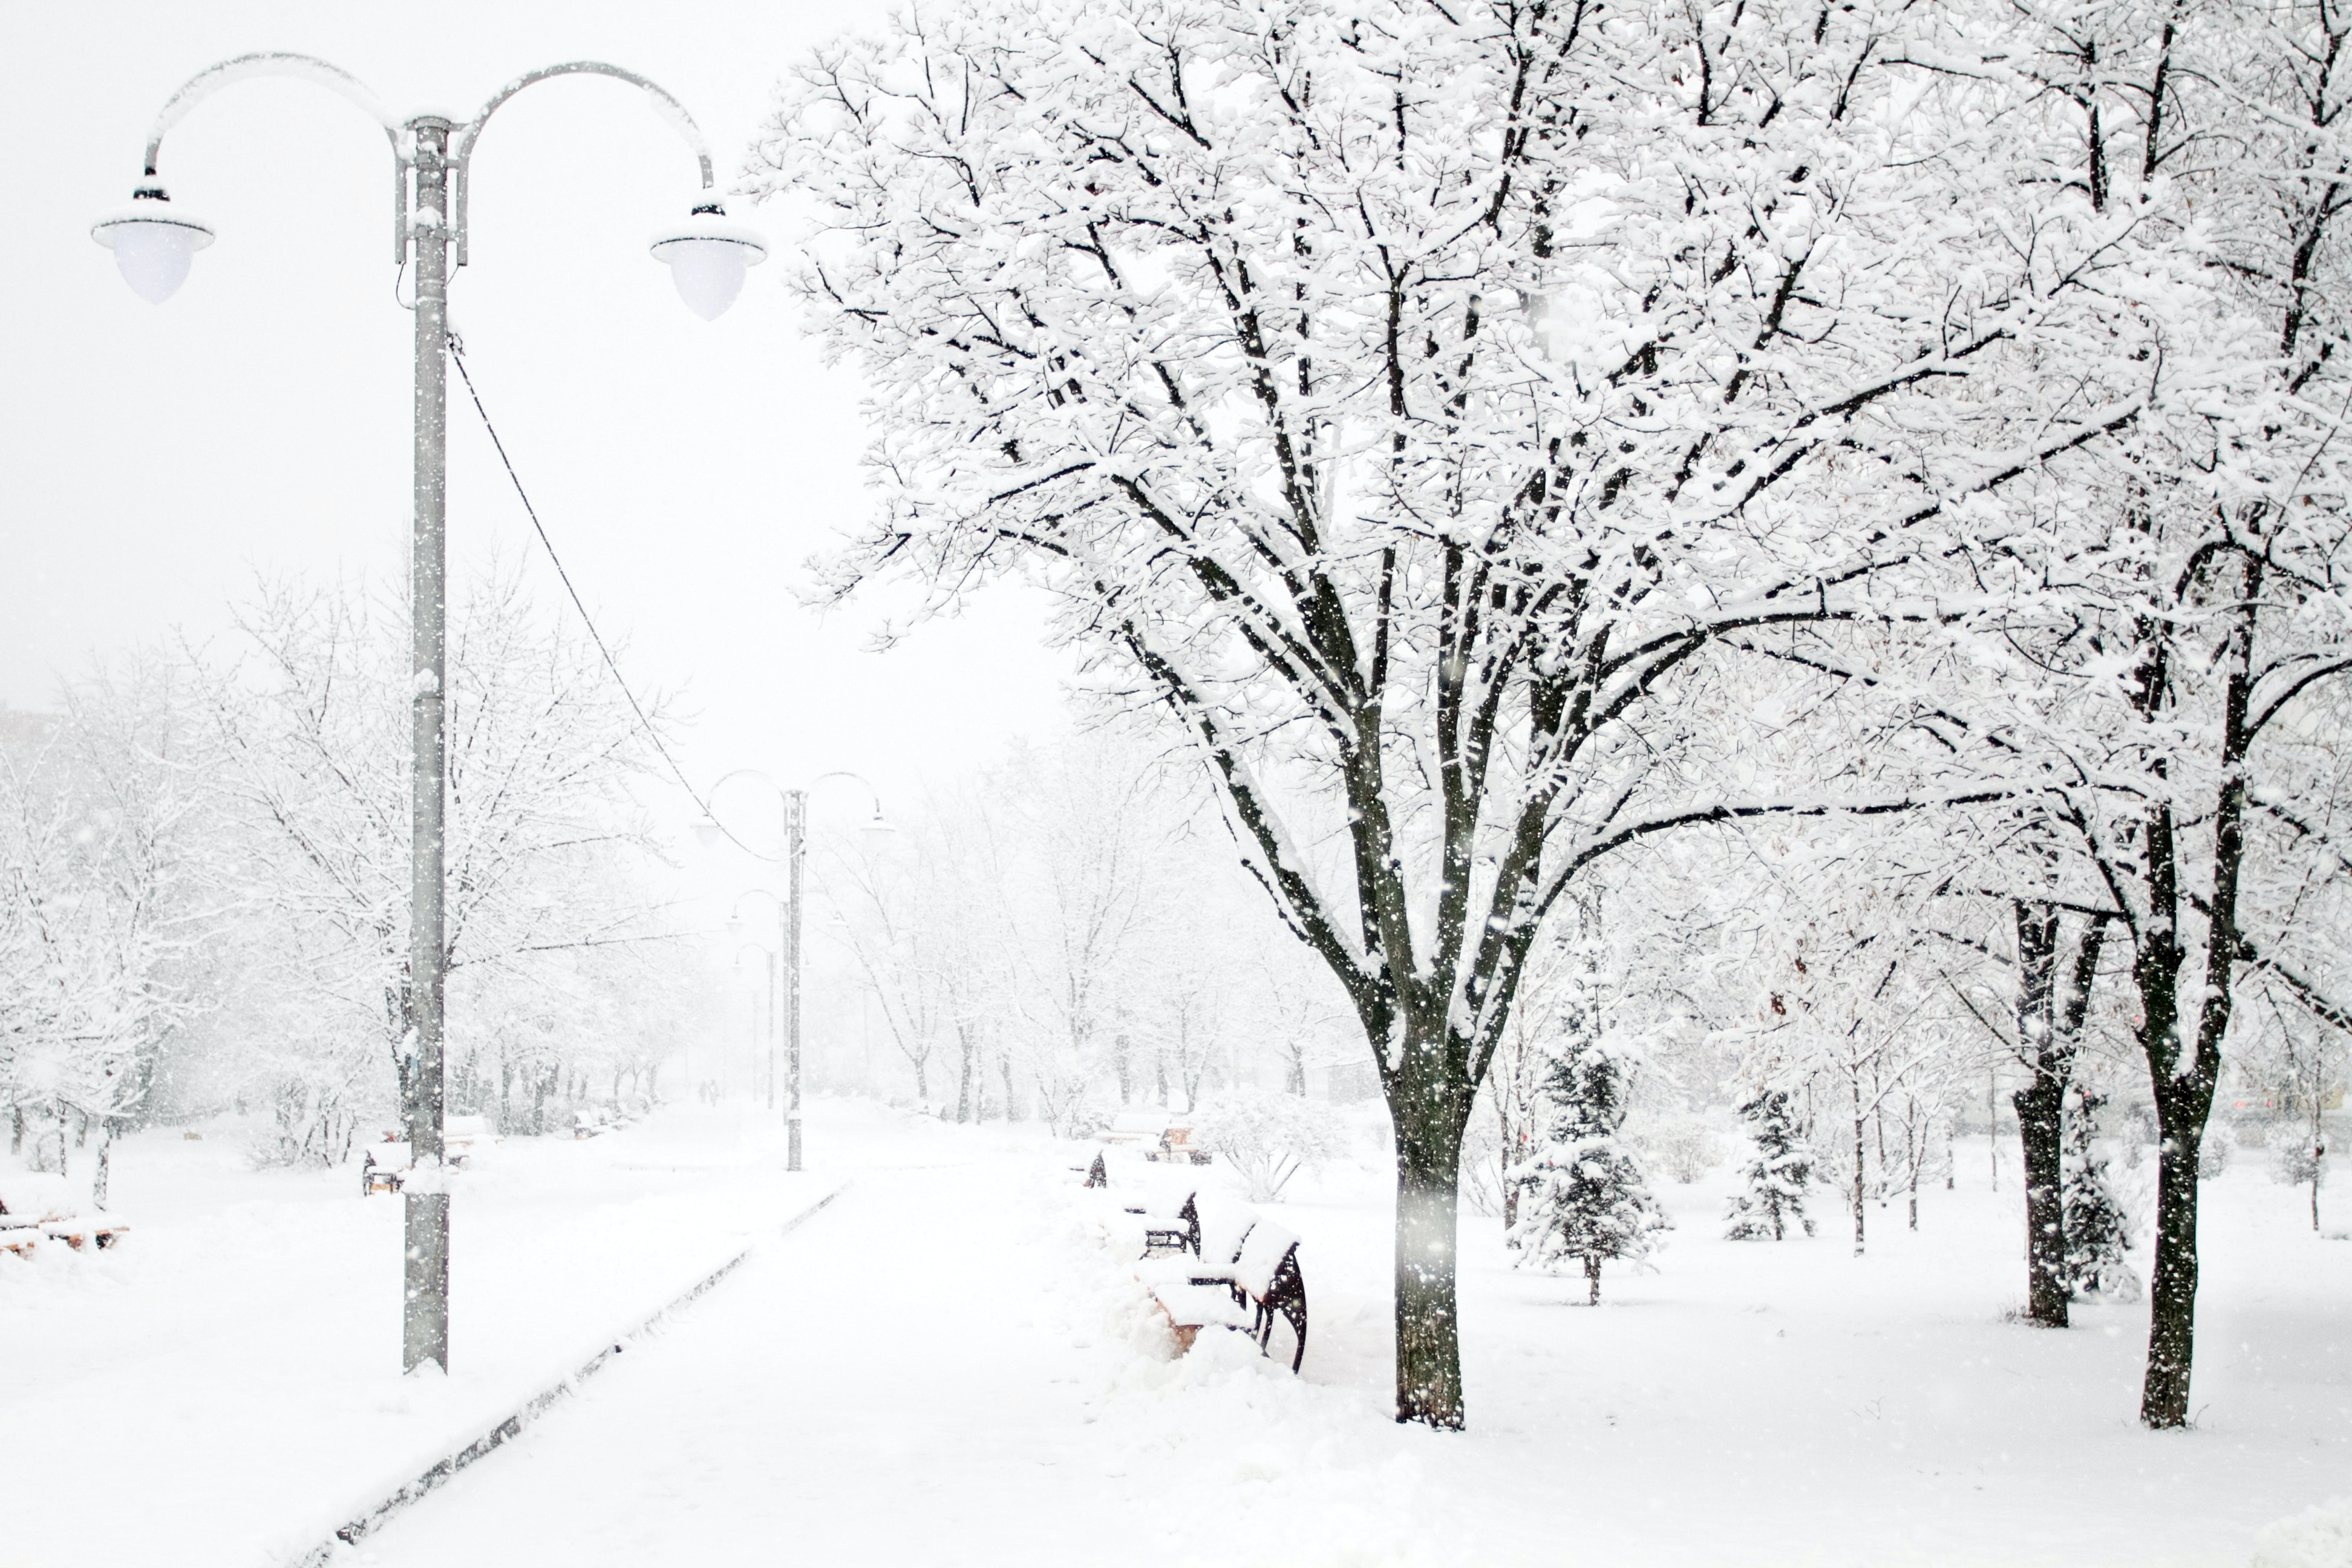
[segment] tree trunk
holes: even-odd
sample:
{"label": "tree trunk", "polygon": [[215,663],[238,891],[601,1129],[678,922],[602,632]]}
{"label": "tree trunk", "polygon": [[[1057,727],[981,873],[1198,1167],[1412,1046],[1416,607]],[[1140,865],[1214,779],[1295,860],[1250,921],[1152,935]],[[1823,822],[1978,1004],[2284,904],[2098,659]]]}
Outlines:
{"label": "tree trunk", "polygon": [[2198,1282],[2197,1229],[2199,1193],[2198,1164],[2204,1115],[2189,1118],[2158,1101],[2163,1134],[2159,1146],[2154,1268],[2150,1292],[2150,1335],[2143,1393],[2142,1421],[2150,1427],[2168,1428],[2186,1426],[2193,1356],[2195,1297]]}
{"label": "tree trunk", "polygon": [[1397,1138],[1397,1203],[1394,1286],[1397,1421],[1421,1421],[1437,1428],[1460,1429],[1465,1423],[1456,1306],[1456,1261],[1460,1132],[1448,1131],[1442,1124],[1420,1129],[1399,1125]]}
{"label": "tree trunk", "polygon": [[1000,1058],[1000,1068],[1004,1091],[1005,1120],[1010,1123],[1020,1120],[1014,1090],[1013,1065],[1008,1055]]}
{"label": "tree trunk", "polygon": [[1600,1300],[1601,1269],[1601,1258],[1596,1255],[1587,1255],[1582,1261],[1589,1284],[1588,1306],[1597,1306]]}
{"label": "tree trunk", "polygon": [[2062,1151],[2064,1080],[2038,1072],[2031,1087],[2013,1092],[2022,1153],[2026,1203],[2028,1286],[2027,1317],[2034,1323],[2052,1328],[2068,1328],[2070,1291],[2064,1275],[2065,1237],[2063,1227]]}
{"label": "tree trunk", "polygon": [[1501,1104],[1501,1096],[1496,1095],[1500,1153],[1498,1158],[1503,1220],[1507,1232],[1516,1225],[1519,1205],[1520,1188],[1510,1175],[1517,1153],[1512,1125]]}
{"label": "tree trunk", "polygon": [[961,1052],[960,1077],[955,1120],[960,1124],[972,1121],[972,1098],[974,1055],[973,1044],[968,1031],[959,1028]]}
{"label": "tree trunk", "polygon": [[1865,1118],[1861,1098],[1859,1070],[1850,1072],[1850,1083],[1853,1092],[1853,1144],[1854,1165],[1852,1192],[1852,1203],[1853,1217],[1853,1255],[1858,1258],[1864,1256],[1865,1239],[1864,1222],[1865,1207],[1864,1153]]}
{"label": "tree trunk", "polygon": [[2311,1102],[2313,1109],[2310,1145],[2312,1152],[2312,1176],[2310,1185],[2310,1205],[2312,1226],[2315,1234],[2320,1231],[2319,1191],[2325,1169],[2326,1147],[2321,1109],[2324,1080],[2315,1076]]}

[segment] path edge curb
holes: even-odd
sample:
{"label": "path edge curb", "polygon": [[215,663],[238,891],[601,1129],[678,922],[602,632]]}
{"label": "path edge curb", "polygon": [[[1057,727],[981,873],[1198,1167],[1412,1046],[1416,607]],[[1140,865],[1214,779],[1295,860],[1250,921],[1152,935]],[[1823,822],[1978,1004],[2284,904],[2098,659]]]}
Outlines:
{"label": "path edge curb", "polygon": [[638,1339],[720,1283],[767,1242],[787,1235],[827,1207],[855,1184],[848,1178],[767,1235],[751,1241],[669,1301],[613,1336],[611,1343],[580,1365],[556,1379],[504,1418],[333,1530],[331,1535],[301,1554],[281,1560],[281,1568],[332,1568],[341,1554],[397,1514],[506,1443],[606,1364],[628,1342]]}

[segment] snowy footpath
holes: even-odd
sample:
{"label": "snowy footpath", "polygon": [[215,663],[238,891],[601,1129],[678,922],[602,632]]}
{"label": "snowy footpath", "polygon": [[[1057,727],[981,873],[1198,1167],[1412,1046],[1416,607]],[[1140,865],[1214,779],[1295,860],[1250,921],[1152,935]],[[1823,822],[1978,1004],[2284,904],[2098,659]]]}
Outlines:
{"label": "snowy footpath", "polygon": [[[1082,1152],[1027,1129],[949,1127],[858,1104],[820,1102],[810,1118],[811,1173],[784,1177],[759,1131],[686,1110],[596,1144],[506,1145],[460,1194],[454,1377],[405,1382],[394,1373],[397,1205],[272,1175],[273,1198],[205,1205],[260,1178],[205,1171],[205,1144],[126,1150],[118,1206],[152,1218],[116,1257],[45,1261],[0,1281],[7,1403],[0,1425],[0,1563],[53,1567],[284,1563],[501,1399],[514,1399],[751,1240],[749,1261],[495,1451],[336,1558],[393,1568],[658,1568],[667,1564],[2249,1564],[2263,1525],[2352,1492],[2352,1244],[2312,1237],[2293,1199],[2250,1170],[2210,1184],[2195,1429],[2149,1435],[2133,1422],[2145,1312],[2101,1306],[2059,1334],[2005,1320],[2021,1289],[2014,1191],[1975,1183],[1924,1195],[1920,1234],[1886,1209],[1858,1261],[1824,1193],[1822,1237],[1771,1246],[1717,1240],[1723,1179],[1661,1190],[1679,1225],[1655,1274],[1610,1274],[1599,1310],[1583,1306],[1584,1281],[1510,1269],[1496,1221],[1465,1216],[1463,1316],[1471,1430],[1452,1436],[1395,1426],[1389,1415],[1387,1190],[1375,1148],[1265,1209],[1299,1234],[1314,1321],[1301,1378],[1223,1335],[1179,1360],[1104,1225],[1107,1205],[1067,1169]],[[2313,1531],[2276,1568],[2341,1568]],[[774,1227],[845,1180],[843,1195],[787,1235]]]}
{"label": "snowy footpath", "polygon": [[2254,1177],[2214,1188],[2197,1430],[2152,1436],[2132,1421],[2144,1320],[2137,1309],[2095,1308],[2067,1334],[2021,1328],[2001,1316],[2019,1287],[2012,1193],[1931,1193],[1917,1237],[1889,1209],[1864,1260],[1831,1236],[1773,1247],[1717,1241],[1716,1185],[1664,1189],[1681,1225],[1657,1274],[1610,1278],[1601,1309],[1582,1306],[1583,1281],[1513,1272],[1493,1220],[1465,1221],[1465,1338],[1473,1429],[1456,1436],[1396,1427],[1388,1418],[1387,1199],[1376,1160],[1339,1171],[1271,1212],[1300,1234],[1314,1318],[1305,1377],[1294,1378],[1222,1335],[1179,1361],[1100,1226],[1101,1203],[1067,1171],[1076,1146],[826,1107],[812,1142],[860,1171],[848,1193],[512,1444],[369,1539],[354,1559],[395,1568],[758,1563],[1107,1564],[2247,1564],[2261,1525],[2352,1489],[2352,1246],[2296,1232],[2294,1202]]}

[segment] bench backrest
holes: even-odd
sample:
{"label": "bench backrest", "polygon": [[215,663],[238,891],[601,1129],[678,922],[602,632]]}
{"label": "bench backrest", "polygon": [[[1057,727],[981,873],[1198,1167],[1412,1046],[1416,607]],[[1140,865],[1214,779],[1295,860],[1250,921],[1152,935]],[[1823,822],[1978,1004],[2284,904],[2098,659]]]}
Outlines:
{"label": "bench backrest", "polygon": [[1298,1244],[1298,1236],[1272,1222],[1261,1220],[1251,1228],[1234,1262],[1235,1282],[1254,1298],[1265,1299],[1284,1260]]}
{"label": "bench backrest", "polygon": [[1230,1267],[1241,1257],[1255,1228],[1260,1224],[1255,1215],[1245,1210],[1233,1211],[1220,1205],[1202,1224],[1199,1258],[1205,1264]]}

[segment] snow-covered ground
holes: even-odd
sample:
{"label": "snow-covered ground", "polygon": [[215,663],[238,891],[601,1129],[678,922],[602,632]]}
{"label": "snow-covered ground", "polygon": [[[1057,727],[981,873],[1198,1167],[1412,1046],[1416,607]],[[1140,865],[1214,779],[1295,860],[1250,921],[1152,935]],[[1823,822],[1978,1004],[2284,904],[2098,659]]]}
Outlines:
{"label": "snow-covered ground", "polygon": [[134,1227],[116,1248],[87,1255],[49,1245],[28,1262],[0,1255],[0,1557],[4,1568],[247,1568],[300,1551],[483,1430],[829,1189],[822,1176],[783,1174],[780,1137],[748,1110],[675,1108],[624,1134],[593,1141],[514,1138],[486,1152],[453,1184],[452,1376],[404,1380],[400,1372],[400,1199],[360,1196],[357,1171],[253,1171],[233,1127],[191,1141],[177,1129],[146,1131],[114,1145],[111,1211]]}
{"label": "snow-covered ground", "polygon": [[1375,1155],[1301,1181],[1272,1213],[1300,1234],[1314,1322],[1300,1379],[1220,1337],[1178,1361],[1104,1229],[1108,1199],[1076,1185],[1077,1148],[1024,1129],[947,1127],[854,1102],[820,1102],[811,1118],[812,1172],[782,1177],[770,1140],[732,1113],[681,1110],[606,1142],[505,1144],[459,1194],[454,1376],[438,1387],[396,1377],[394,1203],[356,1197],[350,1179],[245,1172],[226,1145],[147,1137],[120,1148],[116,1205],[142,1226],[119,1253],[0,1272],[7,1383],[0,1458],[9,1503],[0,1563],[260,1564],[321,1534],[483,1408],[543,1383],[709,1266],[847,1177],[848,1192],[622,1356],[511,1443],[368,1537],[350,1558],[394,1568],[694,1563],[1887,1563],[2246,1564],[2261,1526],[2352,1489],[2352,1243],[2313,1237],[2295,1198],[2249,1163],[2208,1184],[2196,1429],[2154,1436],[2133,1422],[2144,1312],[2092,1307],[2063,1334],[2004,1320],[2021,1289],[2014,1189],[1987,1193],[1981,1143],[1957,1192],[1928,1192],[1917,1237],[1885,1210],[1858,1261],[1824,1193],[1821,1237],[1773,1246],[1717,1240],[1726,1173],[1663,1194],[1680,1225],[1654,1275],[1610,1274],[1597,1311],[1576,1279],[1514,1272],[1493,1220],[1465,1220],[1463,1315],[1471,1430],[1439,1436],[1389,1421],[1386,1187]]}

